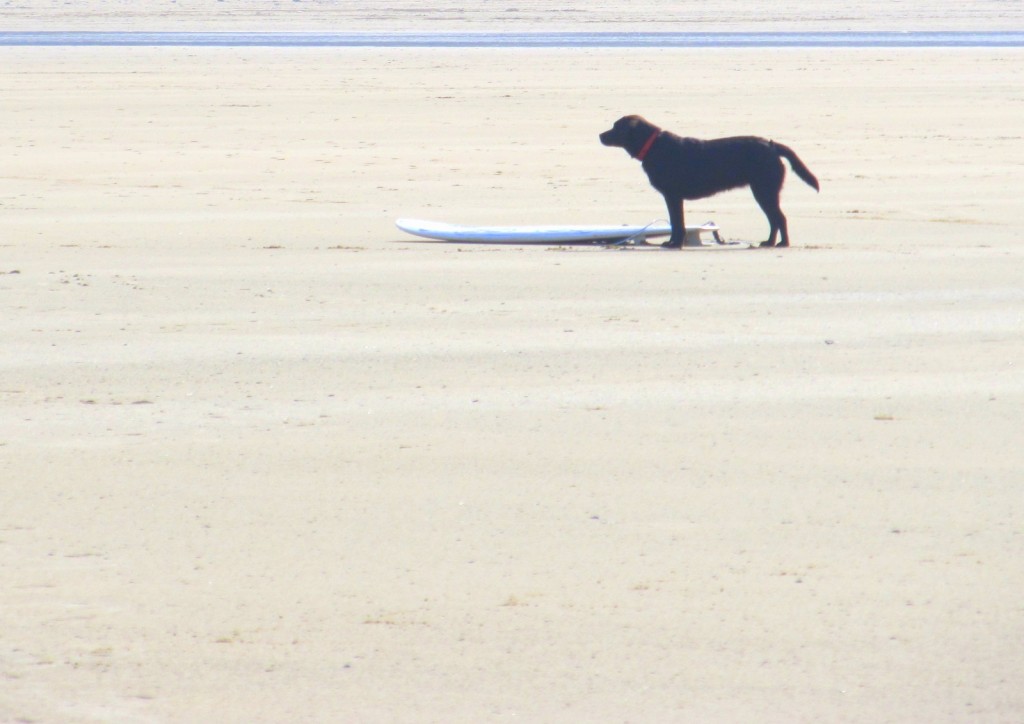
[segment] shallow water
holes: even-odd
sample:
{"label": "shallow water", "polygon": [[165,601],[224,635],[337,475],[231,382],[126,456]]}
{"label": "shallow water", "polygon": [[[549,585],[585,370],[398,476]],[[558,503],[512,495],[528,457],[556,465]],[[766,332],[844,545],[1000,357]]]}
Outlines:
{"label": "shallow water", "polygon": [[401,32],[271,32],[84,32],[66,31],[44,32],[0,32],[0,46],[215,46],[312,47],[542,47],[583,47],[768,48],[772,47],[899,48],[930,47],[1024,47],[1024,31],[804,32],[529,32],[443,32],[423,33]]}

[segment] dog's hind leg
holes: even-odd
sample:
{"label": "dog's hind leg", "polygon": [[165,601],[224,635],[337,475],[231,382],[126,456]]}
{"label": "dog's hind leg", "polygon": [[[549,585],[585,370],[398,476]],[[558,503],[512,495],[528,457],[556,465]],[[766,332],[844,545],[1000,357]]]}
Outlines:
{"label": "dog's hind leg", "polygon": [[666,248],[681,248],[684,242],[686,233],[684,211],[684,202],[682,198],[678,198],[670,197],[666,195],[665,198],[669,216],[672,232],[669,240],[661,245]]}
{"label": "dog's hind leg", "polygon": [[[781,209],[779,200],[781,188],[781,180],[777,183],[751,185],[751,189],[756,200],[768,219],[770,226],[769,238],[759,246],[766,247],[772,247],[776,246],[785,247],[789,246],[788,226],[786,218]],[[776,242],[776,236],[780,237],[778,244]]]}

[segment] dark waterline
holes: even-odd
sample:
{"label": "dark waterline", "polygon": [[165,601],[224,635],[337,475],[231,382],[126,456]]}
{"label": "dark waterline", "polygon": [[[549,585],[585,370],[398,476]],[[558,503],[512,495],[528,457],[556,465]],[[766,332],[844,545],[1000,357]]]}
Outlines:
{"label": "dark waterline", "polygon": [[438,32],[432,33],[336,32],[332,33],[264,32],[138,32],[0,31],[0,46],[100,46],[259,47],[508,48],[816,48],[1005,48],[1024,47],[1024,31],[963,32],[959,31],[929,32],[734,32],[730,33],[650,32]]}

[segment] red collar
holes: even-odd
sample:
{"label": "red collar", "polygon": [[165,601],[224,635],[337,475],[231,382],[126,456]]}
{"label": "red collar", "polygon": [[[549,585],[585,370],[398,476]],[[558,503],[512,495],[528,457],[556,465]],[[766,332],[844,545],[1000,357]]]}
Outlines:
{"label": "red collar", "polygon": [[645,158],[654,143],[661,133],[661,131],[656,129],[649,137],[635,156],[636,159],[642,162]]}

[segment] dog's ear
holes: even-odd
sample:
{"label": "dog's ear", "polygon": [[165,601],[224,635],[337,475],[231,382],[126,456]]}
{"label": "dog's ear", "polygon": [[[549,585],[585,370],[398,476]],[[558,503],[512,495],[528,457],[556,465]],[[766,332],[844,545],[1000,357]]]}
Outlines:
{"label": "dog's ear", "polygon": [[644,141],[650,133],[654,126],[641,116],[637,115],[631,115],[624,118],[626,122],[625,129],[631,138],[642,138]]}
{"label": "dog's ear", "polygon": [[633,131],[643,119],[637,115],[629,115],[619,119],[625,129]]}
{"label": "dog's ear", "polygon": [[650,132],[652,125],[639,115],[628,116],[628,122],[626,127],[629,137],[636,142],[642,142],[646,140]]}

